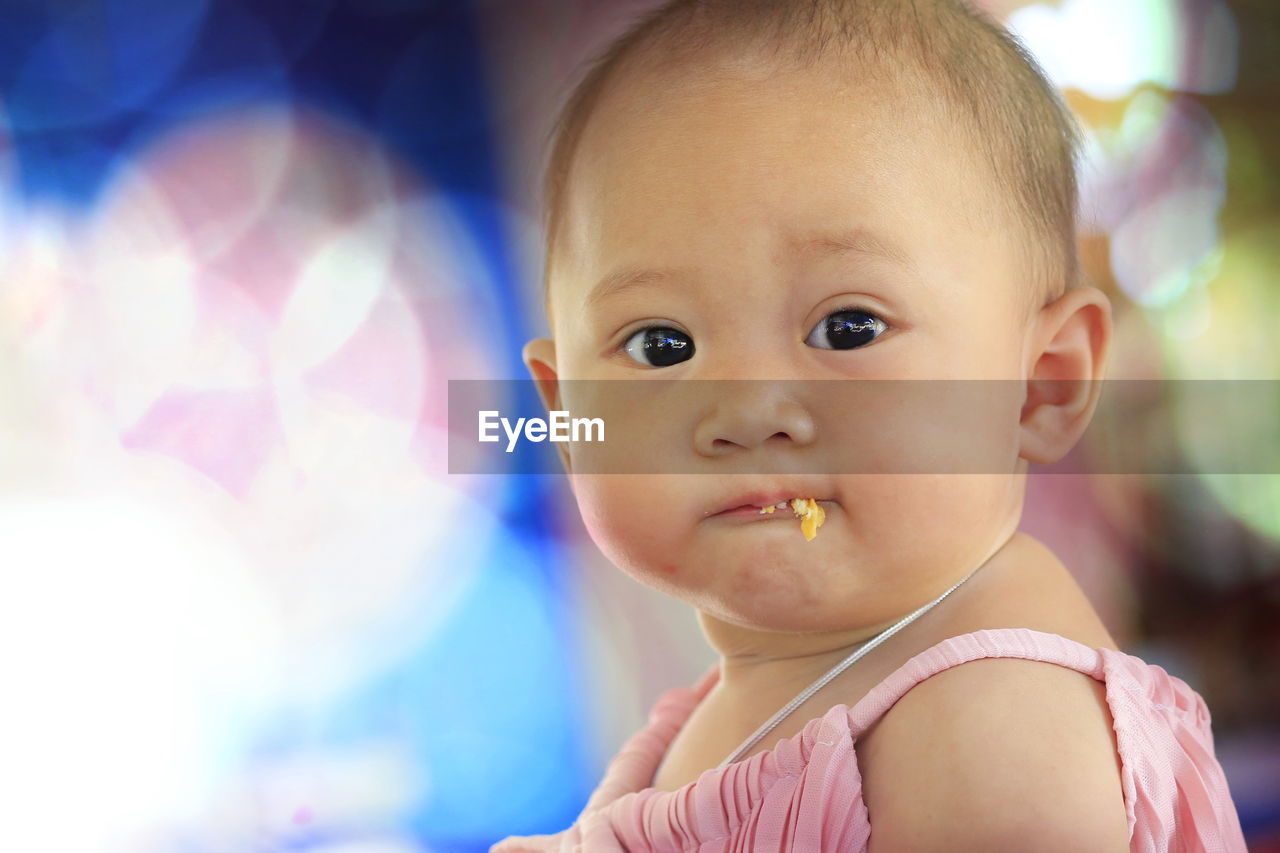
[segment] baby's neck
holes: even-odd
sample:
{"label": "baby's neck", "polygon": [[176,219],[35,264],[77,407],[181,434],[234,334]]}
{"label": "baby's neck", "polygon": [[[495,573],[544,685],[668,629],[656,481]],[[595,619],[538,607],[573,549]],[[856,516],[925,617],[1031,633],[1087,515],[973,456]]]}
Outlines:
{"label": "baby's neck", "polygon": [[755,642],[761,635],[747,635],[740,631],[723,631],[714,621],[714,617],[700,616],[704,633],[721,656],[720,669],[720,689],[729,692],[755,692],[767,685],[770,690],[797,693],[855,651],[901,619],[896,616],[887,622],[846,631],[805,634],[770,634],[768,643]]}

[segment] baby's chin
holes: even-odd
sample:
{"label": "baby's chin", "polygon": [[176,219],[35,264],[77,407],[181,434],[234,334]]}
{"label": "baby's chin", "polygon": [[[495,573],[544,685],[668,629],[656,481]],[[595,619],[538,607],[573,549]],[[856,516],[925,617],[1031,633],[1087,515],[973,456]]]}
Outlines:
{"label": "baby's chin", "polygon": [[868,623],[854,603],[837,596],[828,597],[815,605],[797,596],[775,596],[771,598],[766,595],[739,596],[703,595],[698,601],[690,601],[702,614],[737,627],[761,632],[782,633],[804,633],[849,631]]}
{"label": "baby's chin", "polygon": [[[640,582],[726,622],[759,630],[797,632],[845,628],[856,610],[860,581],[831,562],[787,554],[770,554],[769,550],[757,548],[753,554],[723,554],[715,561],[614,560],[616,566]],[[801,541],[801,546],[817,544]]]}

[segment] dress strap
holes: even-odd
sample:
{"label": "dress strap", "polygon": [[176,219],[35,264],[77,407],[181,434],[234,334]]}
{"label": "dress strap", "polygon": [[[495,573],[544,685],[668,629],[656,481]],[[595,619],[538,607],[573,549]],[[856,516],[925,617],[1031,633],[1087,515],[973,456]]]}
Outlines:
{"label": "dress strap", "polygon": [[969,661],[986,658],[1017,658],[1054,663],[1088,675],[1100,681],[1104,681],[1104,664],[1100,651],[1060,635],[1024,628],[1000,628],[979,630],[946,639],[912,657],[864,696],[849,712],[850,732],[855,739],[872,725],[915,685],[938,673]]}

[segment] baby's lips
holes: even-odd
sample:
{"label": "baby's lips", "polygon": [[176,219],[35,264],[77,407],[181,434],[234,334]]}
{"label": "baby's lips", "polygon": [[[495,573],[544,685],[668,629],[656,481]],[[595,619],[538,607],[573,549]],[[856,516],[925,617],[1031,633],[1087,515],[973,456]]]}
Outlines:
{"label": "baby's lips", "polygon": [[740,493],[724,500],[717,505],[709,508],[703,514],[707,516],[716,515],[749,507],[754,507],[762,511],[771,506],[782,509],[787,507],[797,493],[804,494],[800,489],[788,490],[776,488],[754,490]]}

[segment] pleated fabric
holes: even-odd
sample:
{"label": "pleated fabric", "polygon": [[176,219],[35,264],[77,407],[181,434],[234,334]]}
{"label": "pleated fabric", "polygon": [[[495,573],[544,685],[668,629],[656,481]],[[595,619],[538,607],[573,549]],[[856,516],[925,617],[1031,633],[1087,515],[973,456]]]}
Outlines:
{"label": "pleated fabric", "polygon": [[1210,714],[1204,701],[1186,682],[1135,656],[1107,648],[1092,648],[1059,635],[1022,628],[980,630],[950,638],[912,657],[853,706],[837,705],[773,748],[722,768],[709,769],[679,791],[665,792],[649,787],[659,764],[681,727],[718,679],[718,667],[712,667],[695,686],[671,688],[656,701],[646,725],[623,745],[575,825],[555,835],[512,836],[492,846],[491,853],[784,853],[859,853],[866,850],[871,831],[855,749],[856,739],[914,685],[950,667],[981,658],[1021,658],[1063,665],[1104,682],[1121,762],[1121,778],[1132,853],[1245,853],[1246,845],[1223,771],[1215,756]]}

